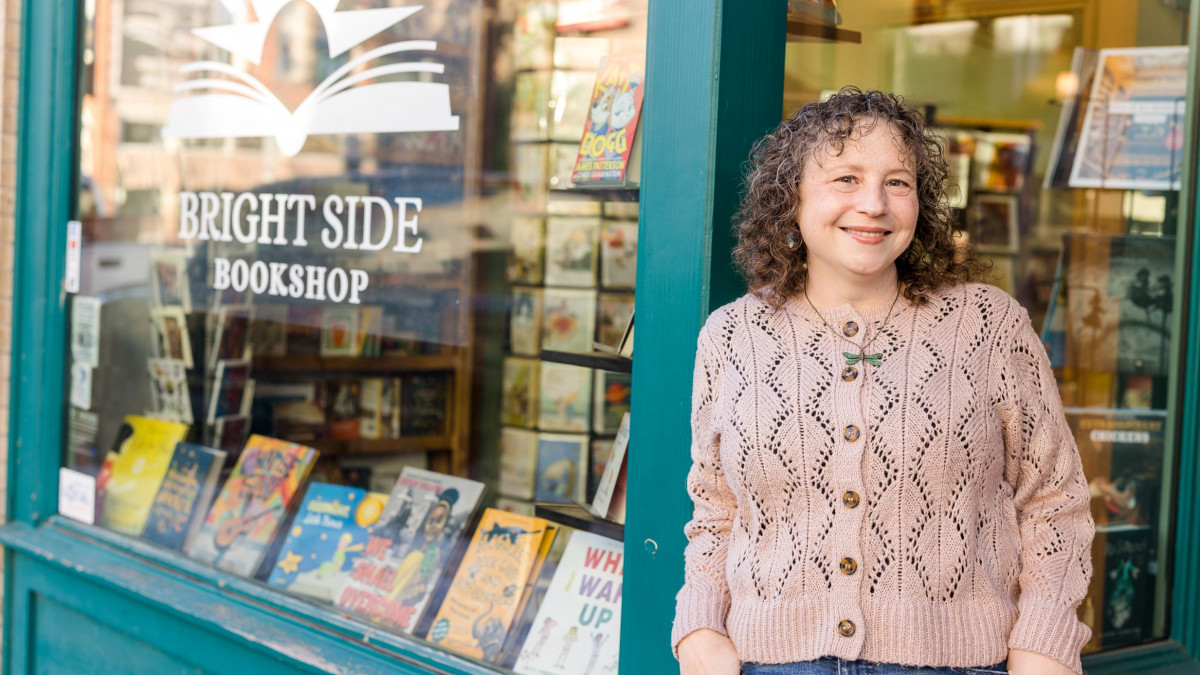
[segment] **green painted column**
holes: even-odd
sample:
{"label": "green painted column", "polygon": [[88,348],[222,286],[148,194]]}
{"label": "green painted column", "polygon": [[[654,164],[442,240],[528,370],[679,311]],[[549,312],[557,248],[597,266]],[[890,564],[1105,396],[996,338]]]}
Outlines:
{"label": "green painted column", "polygon": [[732,216],[738,204],[744,163],[754,142],[780,122],[787,4],[781,0],[749,2],[730,0],[651,0],[649,7],[649,43],[643,135],[644,156],[640,219],[634,394],[628,474],[628,505],[621,671],[623,675],[678,672],[669,644],[674,612],[674,595],[683,583],[684,526],[693,509],[684,484],[690,464],[690,396],[697,334],[711,310],[741,295],[743,287],[730,262]]}

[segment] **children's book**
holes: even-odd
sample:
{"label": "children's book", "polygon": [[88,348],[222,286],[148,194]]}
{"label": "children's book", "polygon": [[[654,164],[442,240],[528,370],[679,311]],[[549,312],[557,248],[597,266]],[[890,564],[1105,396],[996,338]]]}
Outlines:
{"label": "children's book", "polygon": [[633,149],[644,90],[645,70],[644,55],[606,57],[600,64],[592,95],[590,110],[579,149],[572,181],[580,186],[603,182],[608,183],[625,181],[631,153]]}
{"label": "children's book", "polygon": [[186,551],[191,557],[243,576],[255,574],[288,509],[293,506],[301,488],[318,455],[318,451],[310,447],[253,434],[249,439],[232,473],[209,511],[203,525]]}
{"label": "children's book", "polygon": [[[621,475],[624,470],[629,438],[630,426],[630,412],[625,412],[603,473],[597,487],[591,508],[593,515],[603,518],[609,518],[617,486]],[[623,504],[623,495],[620,500]]]}
{"label": "children's book", "polygon": [[183,550],[188,542],[193,538],[205,516],[226,458],[225,451],[189,443],[177,443],[165,476],[154,499],[141,536],[146,540],[164,547],[176,550]]}
{"label": "children's book", "polygon": [[185,438],[189,428],[186,424],[131,415],[125,417],[115,442],[110,472],[104,485],[105,495],[100,521],[101,526],[135,537],[142,533],[153,502],[170,464],[176,444]]}
{"label": "children's book", "polygon": [[348,307],[329,307],[324,309],[320,353],[324,356],[354,356],[356,348],[356,339],[359,329],[360,313],[358,308]]}
{"label": "children's book", "polygon": [[589,438],[585,435],[539,433],[537,451],[537,482],[534,500],[541,502],[562,503],[583,502],[586,498]]}
{"label": "children's book", "polygon": [[292,592],[330,603],[348,578],[357,558],[365,548],[370,528],[377,523],[387,500],[387,495],[339,485],[312,483],[307,490],[267,582]]}
{"label": "children's book", "polygon": [[364,551],[355,562],[350,577],[339,591],[334,602],[340,607],[364,615],[390,629],[412,634],[440,579],[453,551],[473,517],[483,495],[484,485],[478,482],[406,466],[401,474],[377,523],[371,528]]}
{"label": "children's book", "polygon": [[503,495],[528,500],[534,497],[537,480],[537,461],[538,433],[530,430],[505,427],[501,429],[500,454],[499,490]]}
{"label": "children's book", "polygon": [[552,538],[557,530],[547,521],[488,508],[484,513],[450,587],[434,621],[427,639],[444,648],[472,657],[494,663],[499,659],[509,630],[526,596],[526,589],[536,568],[540,565],[540,556],[547,538]]}
{"label": "children's book", "polygon": [[157,418],[189,424],[194,422],[190,393],[187,380],[187,364],[181,360],[150,358],[148,363],[154,414]]}
{"label": "children's book", "polygon": [[618,663],[623,576],[623,543],[584,531],[577,531],[572,534],[513,669],[521,675],[560,675],[565,672],[592,675],[614,671]]}

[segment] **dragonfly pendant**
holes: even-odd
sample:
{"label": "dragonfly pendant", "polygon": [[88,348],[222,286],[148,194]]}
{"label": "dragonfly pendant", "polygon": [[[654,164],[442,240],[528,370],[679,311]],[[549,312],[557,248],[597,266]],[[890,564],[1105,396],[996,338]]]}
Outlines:
{"label": "dragonfly pendant", "polygon": [[881,366],[882,353],[870,354],[856,354],[845,352],[842,354],[846,359],[846,365],[855,365],[861,361],[873,366]]}

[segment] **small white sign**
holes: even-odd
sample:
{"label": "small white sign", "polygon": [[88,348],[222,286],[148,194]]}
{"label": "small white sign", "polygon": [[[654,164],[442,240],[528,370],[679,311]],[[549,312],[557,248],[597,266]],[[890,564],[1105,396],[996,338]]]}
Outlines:
{"label": "small white sign", "polygon": [[71,366],[70,397],[71,405],[82,410],[89,410],[92,403],[93,370],[90,365],[80,362],[73,362]]}
{"label": "small white sign", "polygon": [[99,367],[99,351],[101,308],[101,301],[94,297],[77,295],[73,299],[71,329],[71,343],[72,357],[75,362],[85,364],[93,368]]}
{"label": "small white sign", "polygon": [[64,467],[60,469],[58,510],[61,515],[88,524],[94,524],[95,514],[95,496],[96,484],[95,477]]}
{"label": "small white sign", "polygon": [[66,264],[64,285],[66,293],[78,293],[80,289],[82,230],[82,225],[80,221],[68,221]]}

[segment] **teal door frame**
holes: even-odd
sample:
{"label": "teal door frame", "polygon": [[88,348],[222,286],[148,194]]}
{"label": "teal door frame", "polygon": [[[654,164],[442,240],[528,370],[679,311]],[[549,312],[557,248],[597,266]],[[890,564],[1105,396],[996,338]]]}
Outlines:
{"label": "teal door frame", "polygon": [[[78,667],[87,653],[112,654],[119,642],[156,672],[253,669],[264,672],[494,673],[420,643],[378,634],[361,624],[148,546],[55,516],[63,431],[66,301],[62,288],[66,226],[74,200],[80,3],[26,0],[23,6],[19,130],[8,510],[11,522],[0,529],[6,564],[3,671],[17,673]],[[692,508],[683,488],[688,467],[690,387],[696,336],[708,312],[739,294],[742,287],[729,261],[733,240],[730,225],[739,195],[742,166],[755,139],[778,123],[782,95],[785,16],[783,0],[660,0],[650,0],[644,164],[640,234],[637,388],[630,464],[622,675],[671,672],[675,667],[668,645],[676,590],[682,583],[683,526]],[[1192,600],[1200,595],[1200,499],[1194,492],[1200,484],[1200,420],[1195,414],[1176,414],[1178,496],[1169,641],[1085,659],[1090,673],[1199,672],[1200,616]],[[1178,265],[1187,272],[1187,295],[1177,299],[1180,387],[1173,394],[1173,411],[1194,411],[1200,401],[1200,281],[1192,271],[1198,268],[1195,150],[1188,146]],[[1190,59],[1188,139],[1196,140],[1196,49]],[[1195,45],[1199,2],[1192,2],[1190,41]]]}

